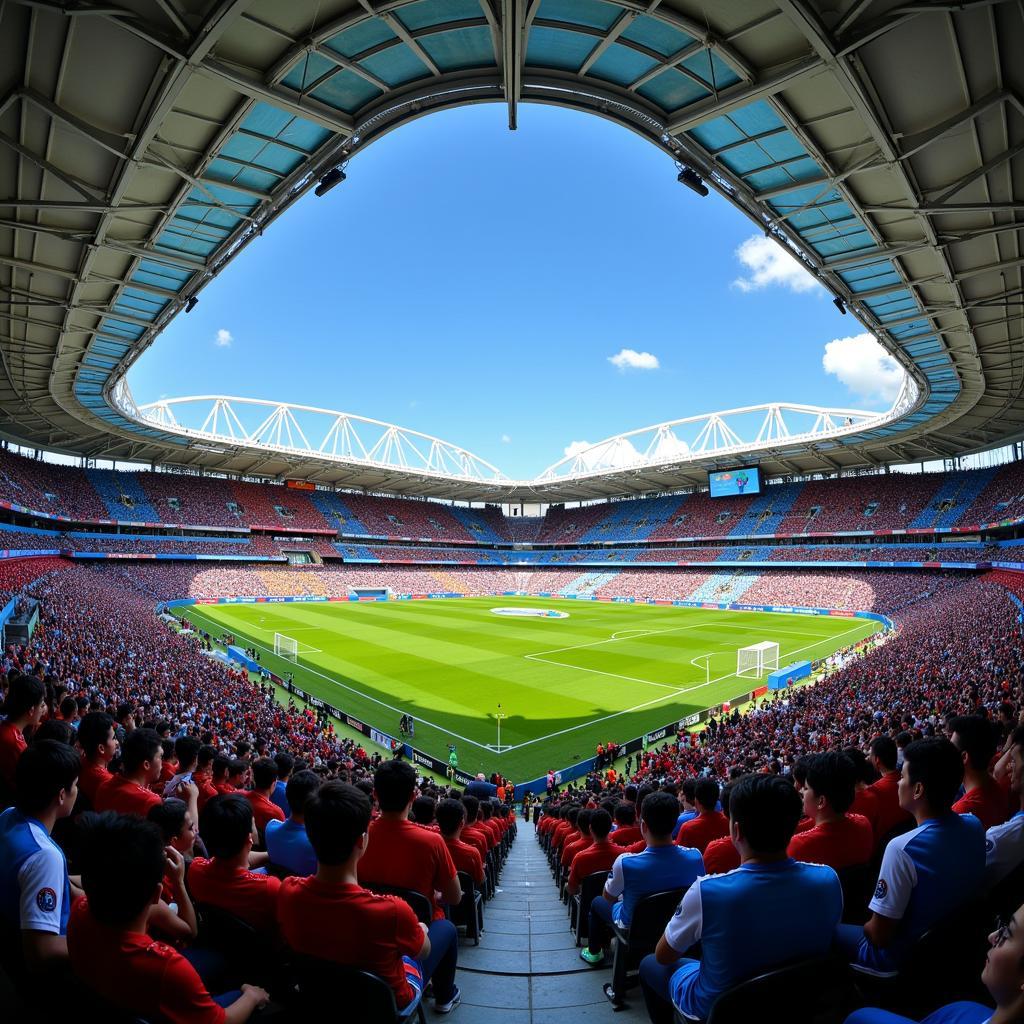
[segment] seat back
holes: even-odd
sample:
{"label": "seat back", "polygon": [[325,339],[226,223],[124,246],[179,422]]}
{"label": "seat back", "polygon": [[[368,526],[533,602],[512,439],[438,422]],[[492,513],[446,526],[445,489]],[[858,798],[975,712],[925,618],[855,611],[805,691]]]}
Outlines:
{"label": "seat back", "polygon": [[864,924],[868,919],[868,905],[869,893],[868,888],[875,878],[870,873],[869,865],[865,863],[842,868],[837,872],[842,888],[844,905],[842,922],[852,924]]}
{"label": "seat back", "polygon": [[313,957],[295,956],[292,967],[298,993],[302,1003],[301,1018],[305,1020],[319,1019],[328,1020],[339,1020],[339,998],[344,1008],[343,1013],[345,1020],[379,1022],[386,1024],[399,1020],[399,1014],[392,989],[382,978],[370,972]]}
{"label": "seat back", "polygon": [[449,906],[449,918],[454,924],[459,925],[471,926],[476,921],[476,890],[474,880],[466,871],[458,871],[457,875],[462,891],[462,900],[457,904]]}
{"label": "seat back", "polygon": [[905,990],[934,992],[940,990],[948,995],[948,999],[937,1000],[936,1005],[952,1000],[960,992],[971,990],[975,986],[983,968],[988,948],[987,935],[992,924],[986,905],[973,902],[938,923],[921,937],[910,952],[899,975],[901,985]]}
{"label": "seat back", "polygon": [[200,903],[195,906],[200,920],[199,938],[203,946],[215,950],[223,955],[232,974],[240,976],[251,975],[258,965],[268,966],[274,964],[280,958],[275,954],[271,939],[244,920],[225,910],[207,903]]}
{"label": "seat back", "polygon": [[634,907],[629,926],[628,942],[632,959],[652,952],[687,889],[683,887],[651,894],[638,900]]}
{"label": "seat back", "polygon": [[804,1024],[813,1020],[821,1011],[821,1004],[825,997],[834,997],[846,983],[844,965],[835,957],[823,957],[796,961],[761,973],[740,983],[722,994],[714,1001],[705,1024],[732,1024],[739,1021],[758,1021],[783,1020],[790,1024]]}
{"label": "seat back", "polygon": [[393,895],[401,898],[408,903],[416,915],[419,921],[429,926],[433,918],[433,905],[431,899],[417,891],[398,886],[383,885],[372,882],[364,882],[365,887],[373,892],[383,895]]}
{"label": "seat back", "polygon": [[1021,864],[992,888],[988,900],[994,914],[1007,918],[1013,914],[1024,902],[1024,864]]}

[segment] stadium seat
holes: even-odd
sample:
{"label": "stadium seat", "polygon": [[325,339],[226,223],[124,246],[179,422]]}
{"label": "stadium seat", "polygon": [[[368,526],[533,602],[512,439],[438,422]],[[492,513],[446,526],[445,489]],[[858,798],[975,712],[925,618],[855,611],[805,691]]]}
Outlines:
{"label": "stadium seat", "polygon": [[837,872],[843,891],[843,923],[856,924],[864,924],[869,917],[868,908],[870,889],[874,884],[874,877],[866,863],[842,868]]}
{"label": "stadium seat", "polygon": [[276,989],[275,969],[280,960],[280,955],[269,940],[246,921],[223,909],[209,904],[197,903],[195,907],[200,922],[199,945],[224,959],[224,987],[232,987],[251,981],[262,984],[269,989]]}
{"label": "stadium seat", "polygon": [[430,898],[423,894],[414,890],[401,887],[376,884],[368,881],[363,884],[372,891],[381,895],[392,895],[400,897],[408,903],[416,915],[419,921],[429,926],[433,918],[433,907]]}
{"label": "stadium seat", "polygon": [[605,996],[616,1006],[622,1005],[627,988],[636,983],[634,977],[644,956],[653,952],[669,920],[675,911],[685,892],[683,887],[649,895],[637,901],[632,913],[630,926],[628,930],[616,923],[614,930],[615,941],[612,982],[604,986]]}
{"label": "stadium seat", "polygon": [[590,906],[594,899],[602,893],[604,885],[608,877],[608,871],[599,871],[591,874],[583,879],[578,893],[570,898],[570,928],[575,934],[575,943],[578,948],[589,936],[589,916]]}
{"label": "stadium seat", "polygon": [[344,1019],[355,1021],[371,1021],[377,1024],[402,1024],[415,1016],[420,1024],[425,1024],[421,993],[417,994],[409,1005],[399,1012],[392,989],[382,978],[370,972],[311,957],[295,957],[293,969],[299,1001],[299,1019],[329,1021],[338,1020],[340,1006],[344,1006]]}
{"label": "stadium seat", "polygon": [[448,918],[458,927],[465,927],[467,937],[473,940],[475,945],[479,945],[480,936],[483,930],[483,899],[481,891],[477,889],[471,876],[466,871],[457,871],[463,895],[459,904],[448,907]]}
{"label": "stadium seat", "polygon": [[1012,915],[1024,902],[1024,864],[1021,864],[995,886],[991,890],[988,896],[988,903],[994,916],[999,916],[1005,919]]}
{"label": "stadium seat", "polygon": [[[811,1024],[820,1019],[823,1012],[834,1011],[850,984],[842,962],[834,957],[827,956],[797,961],[760,974],[741,983],[718,997],[713,1004],[704,1024],[735,1024],[739,1022],[784,1022],[788,1024]],[[677,1010],[675,1016],[677,1024],[693,1024]]]}

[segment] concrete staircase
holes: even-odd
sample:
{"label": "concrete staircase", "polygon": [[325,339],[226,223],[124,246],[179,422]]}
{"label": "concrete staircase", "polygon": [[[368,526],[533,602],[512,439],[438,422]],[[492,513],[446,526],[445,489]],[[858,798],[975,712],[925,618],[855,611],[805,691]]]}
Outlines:
{"label": "concrete staircase", "polygon": [[[498,893],[484,907],[484,931],[478,947],[465,942],[460,946],[457,982],[462,992],[462,1002],[449,1019],[455,1024],[626,1024],[645,1024],[648,1020],[639,988],[629,989],[627,1006],[616,1013],[602,994],[602,984],[611,980],[611,969],[590,967],[579,959],[565,905],[561,903],[546,858],[535,836],[534,825],[520,821],[518,833],[501,875]],[[427,1002],[427,1018],[438,1019]]]}

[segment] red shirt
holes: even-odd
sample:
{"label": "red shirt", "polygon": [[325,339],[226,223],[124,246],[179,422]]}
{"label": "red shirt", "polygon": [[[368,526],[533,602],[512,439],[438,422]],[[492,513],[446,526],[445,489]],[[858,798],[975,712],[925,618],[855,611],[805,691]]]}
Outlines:
{"label": "red shirt", "polygon": [[27,748],[27,743],[21,730],[11,722],[0,723],[0,776],[13,788],[15,767],[21,754]]}
{"label": "red shirt", "polygon": [[864,789],[856,791],[853,803],[848,809],[847,814],[857,814],[867,818],[872,827],[877,842],[881,837],[877,827],[879,811],[878,802],[878,796],[869,786]]}
{"label": "red shirt", "polygon": [[1006,800],[1004,792],[990,776],[986,782],[970,791],[954,804],[952,809],[959,814],[972,814],[978,818],[986,830],[995,825],[1003,823],[1006,819]]}
{"label": "red shirt", "polygon": [[617,828],[609,834],[609,841],[618,846],[623,847],[630,846],[642,839],[641,829],[639,825],[631,825],[629,826],[621,826]]}
{"label": "red shirt", "polygon": [[99,812],[111,810],[121,814],[134,814],[145,818],[150,808],[162,802],[162,798],[145,787],[121,775],[114,775],[97,789],[93,808]]}
{"label": "red shirt", "polygon": [[899,806],[898,789],[900,771],[891,771],[869,786],[867,791],[875,796],[875,819],[871,822],[874,833],[875,843],[879,842],[901,823],[912,824],[912,817]]}
{"label": "red shirt", "polygon": [[593,842],[574,857],[572,861],[568,883],[571,890],[578,887],[586,877],[595,872],[610,870],[615,861],[623,852],[620,848],[606,840]]}
{"label": "red shirt", "polygon": [[263,835],[267,822],[271,820],[284,821],[285,815],[282,809],[256,790],[245,792],[245,797],[251,804],[257,829],[261,836]]}
{"label": "red shirt", "polygon": [[379,818],[370,823],[368,848],[358,864],[358,873],[361,884],[369,888],[375,883],[412,889],[427,896],[434,903],[434,920],[444,917],[443,911],[434,897],[435,891],[441,892],[455,876],[456,870],[450,854],[441,836],[404,820]]}
{"label": "red shirt", "polygon": [[489,848],[486,838],[481,833],[474,830],[470,826],[465,826],[461,834],[461,841],[474,847],[479,853],[482,860],[486,859]]}
{"label": "red shirt", "polygon": [[577,854],[591,845],[593,841],[591,836],[585,836],[579,835],[571,838],[563,847],[561,858],[561,867],[569,867]]}
{"label": "red shirt", "polygon": [[870,859],[875,845],[873,832],[867,819],[858,814],[848,814],[835,821],[823,823],[793,837],[788,848],[789,856],[799,861],[825,865],[837,870],[854,865],[867,863]]}
{"label": "red shirt", "polygon": [[463,871],[470,875],[476,884],[482,884],[484,877],[484,872],[482,856],[477,848],[465,842],[445,837],[445,843],[457,871]]}
{"label": "red shirt", "polygon": [[197,807],[201,812],[208,800],[219,794],[217,789],[213,786],[209,772],[201,774],[194,774],[193,779],[199,790],[197,802]]}
{"label": "red shirt", "polygon": [[211,997],[192,965],[173,948],[146,935],[122,931],[97,922],[88,911],[87,898],[77,899],[72,909],[67,931],[67,939],[72,968],[77,976],[104,999],[127,1011],[149,1019],[166,1021],[172,1024],[224,1024],[225,1012]]}
{"label": "red shirt", "polygon": [[286,943],[297,953],[320,958],[370,971],[384,979],[393,989],[399,1009],[407,1006],[416,994],[406,980],[402,956],[417,957],[423,946],[424,934],[411,908],[399,897],[375,894],[356,885],[328,886],[314,877],[288,878],[282,883],[278,903],[278,923]]}
{"label": "red shirt", "polygon": [[103,766],[97,766],[83,757],[80,765],[79,788],[89,801],[91,805],[95,806],[96,794],[100,786],[111,778],[112,774]]}
{"label": "red shirt", "polygon": [[483,842],[488,850],[494,847],[496,844],[490,830],[485,829],[482,822],[478,821],[470,825],[465,826],[463,830],[463,835],[466,841],[470,841],[470,836],[476,836]]}
{"label": "red shirt", "polygon": [[722,874],[740,867],[740,856],[728,835],[721,838],[715,839],[708,843],[703,855],[705,870],[708,874]]}
{"label": "red shirt", "polygon": [[695,818],[685,823],[680,827],[675,843],[679,846],[695,848],[703,854],[708,843],[715,839],[721,838],[729,834],[729,820],[724,813],[717,811],[702,812]]}
{"label": "red shirt", "polygon": [[500,841],[503,835],[504,831],[500,820],[492,816],[492,817],[486,820],[481,823],[484,829],[489,829],[493,837],[495,846]]}
{"label": "red shirt", "polygon": [[276,914],[276,901],[281,881],[274,876],[254,872],[221,863],[215,859],[194,858],[188,872],[188,887],[194,900],[220,908],[246,921],[260,932],[274,929]]}

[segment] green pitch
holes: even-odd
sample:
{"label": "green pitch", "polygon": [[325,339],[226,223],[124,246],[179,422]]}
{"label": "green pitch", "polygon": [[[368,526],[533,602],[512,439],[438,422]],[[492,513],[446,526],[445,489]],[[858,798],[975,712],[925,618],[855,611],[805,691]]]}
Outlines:
{"label": "green pitch", "polygon": [[[735,676],[738,648],[767,639],[778,642],[782,667],[795,660],[819,658],[873,633],[879,626],[871,620],[528,598],[497,597],[442,600],[197,606],[183,610],[187,618],[215,633],[227,628],[245,645],[260,648],[262,665],[280,674],[293,670],[297,685],[388,734],[397,735],[400,714],[409,713],[417,719],[415,745],[445,761],[449,742],[456,744],[462,770],[499,770],[514,780],[533,778],[593,755],[597,742],[628,740],[699,710],[750,691],[758,682]],[[510,617],[493,613],[495,607],[543,608],[568,613],[566,618]],[[297,664],[273,655],[274,633],[292,636],[299,644]],[[496,714],[499,703],[504,715],[498,752]]]}

